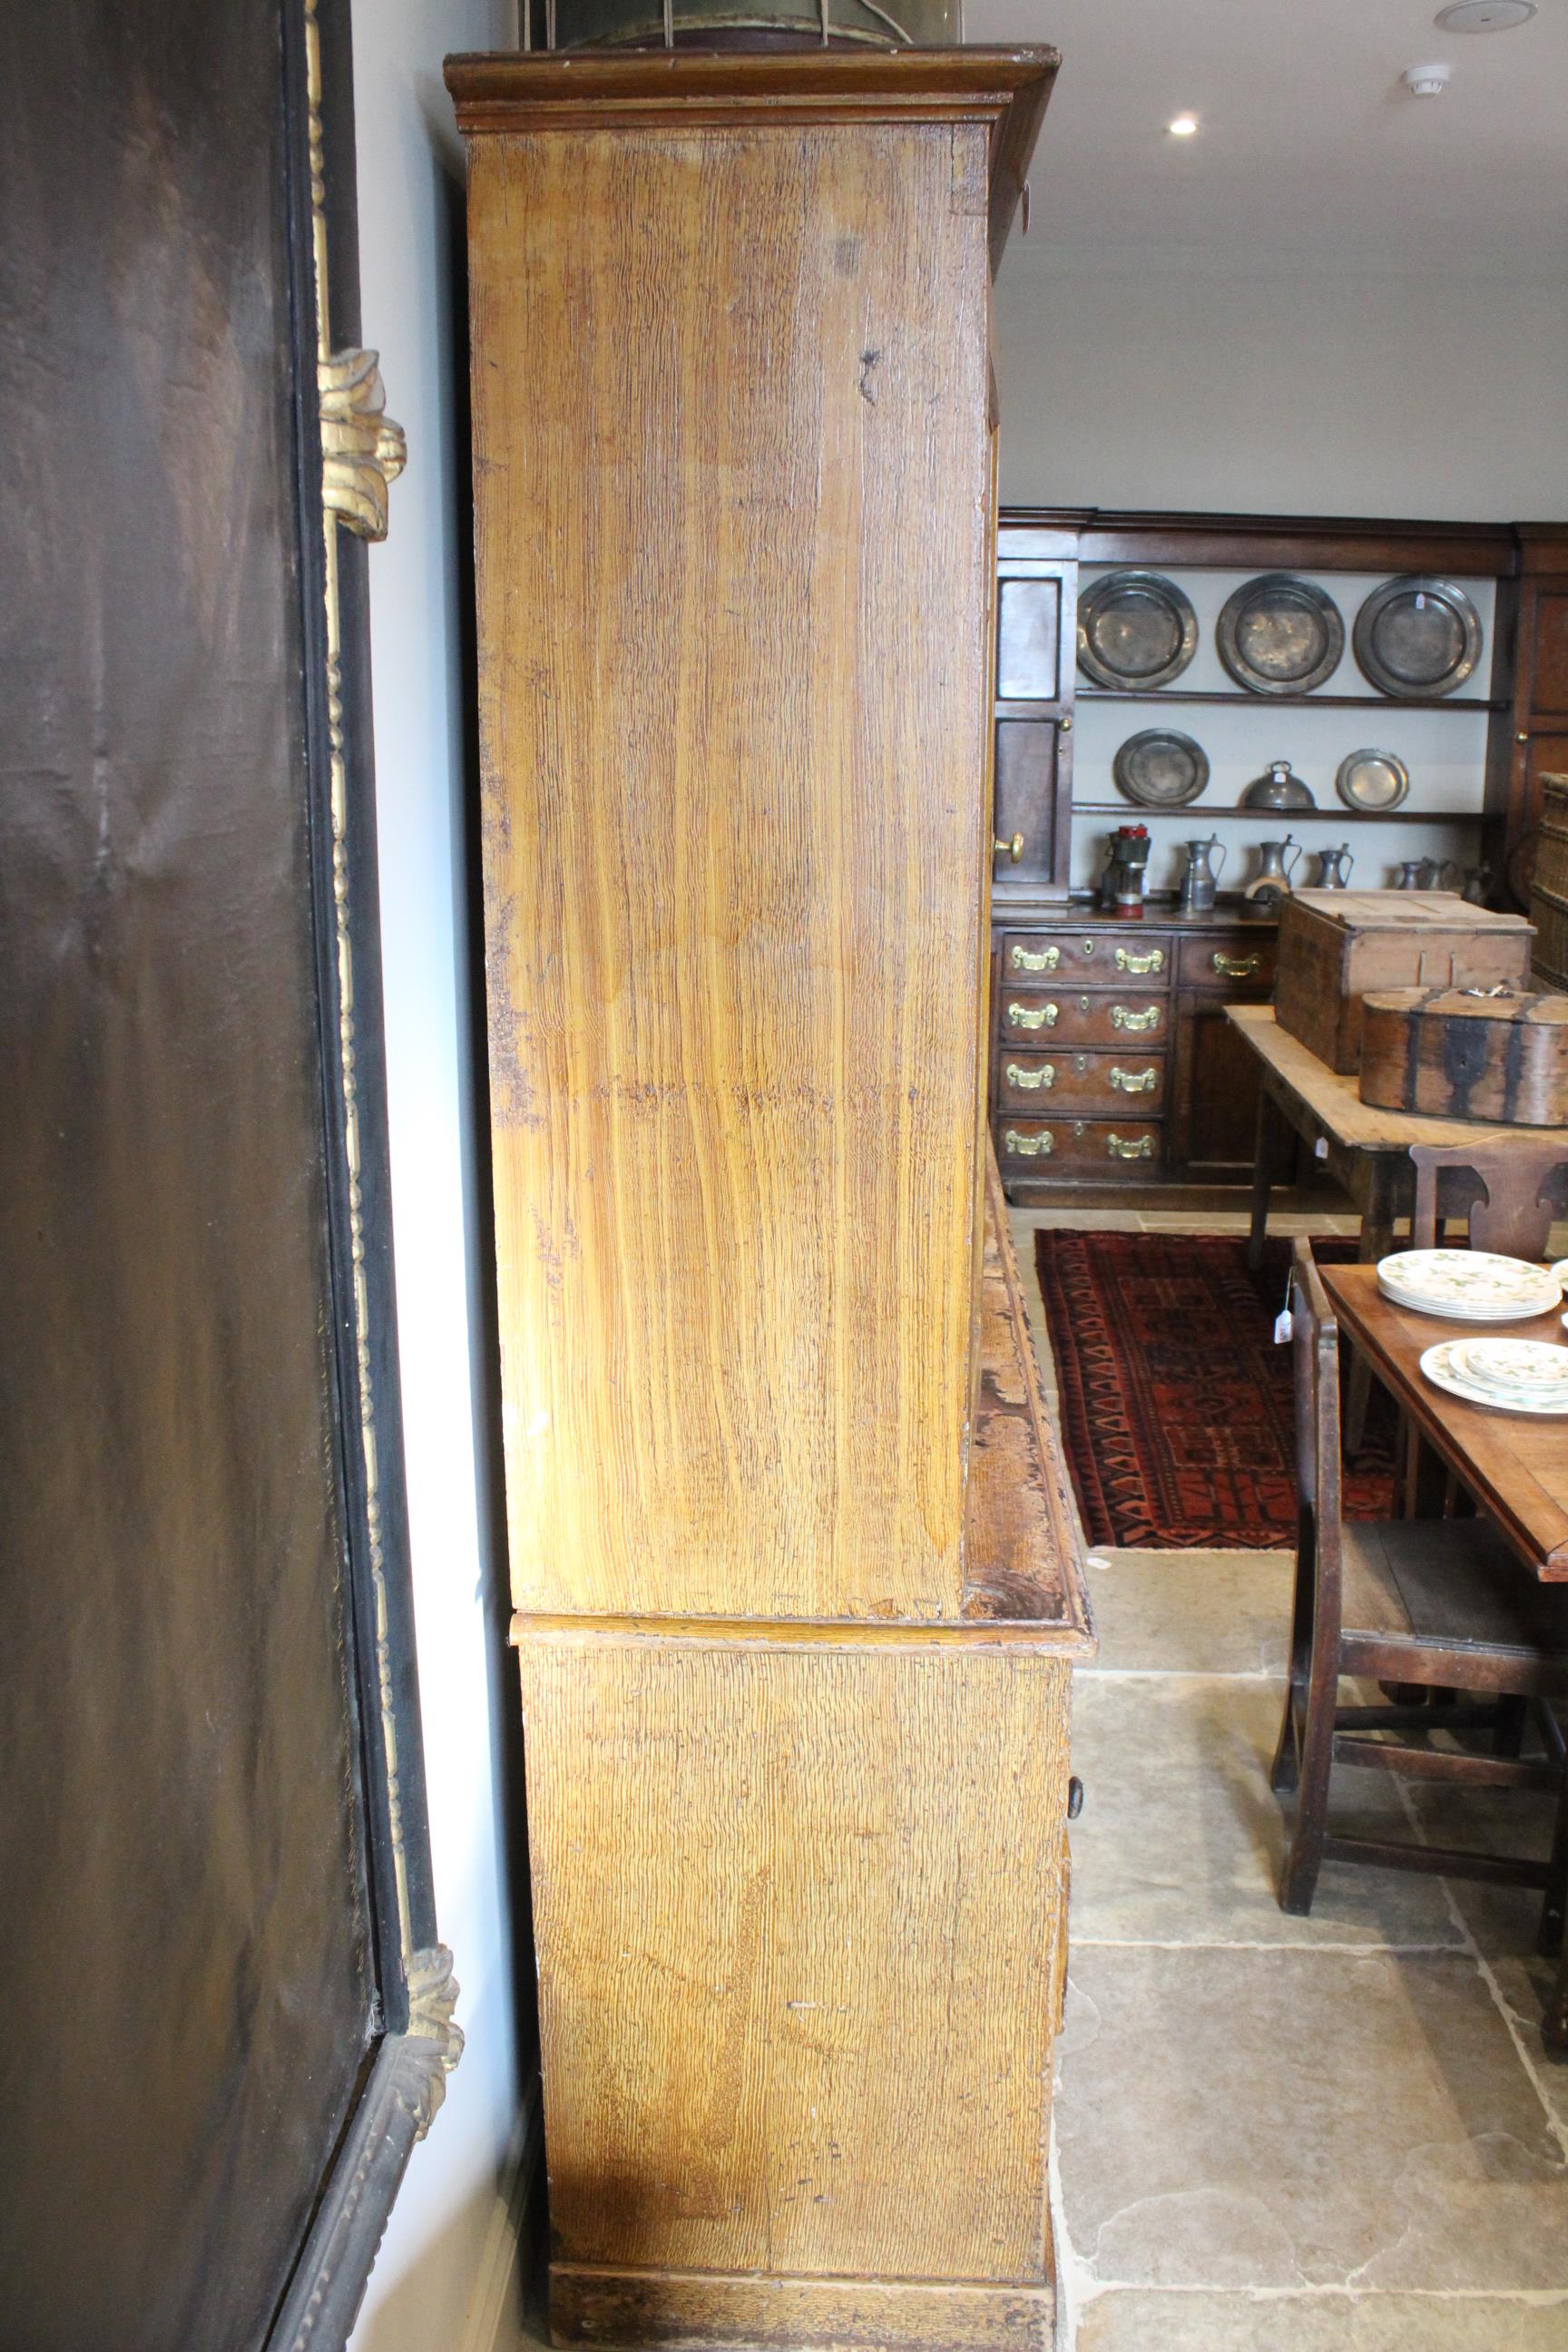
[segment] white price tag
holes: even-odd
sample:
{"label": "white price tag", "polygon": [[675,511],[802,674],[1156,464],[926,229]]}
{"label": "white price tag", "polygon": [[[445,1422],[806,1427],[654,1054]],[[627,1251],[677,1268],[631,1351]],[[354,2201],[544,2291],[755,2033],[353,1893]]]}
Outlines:
{"label": "white price tag", "polygon": [[1327,1138],[1320,1136],[1314,1143],[1314,1157],[1320,1160],[1327,1159],[1329,1154],[1329,1145]]}
{"label": "white price tag", "polygon": [[1288,1307],[1277,1316],[1274,1326],[1274,1340],[1276,1345],[1284,1345],[1291,1339],[1293,1332],[1293,1318],[1290,1310]]}

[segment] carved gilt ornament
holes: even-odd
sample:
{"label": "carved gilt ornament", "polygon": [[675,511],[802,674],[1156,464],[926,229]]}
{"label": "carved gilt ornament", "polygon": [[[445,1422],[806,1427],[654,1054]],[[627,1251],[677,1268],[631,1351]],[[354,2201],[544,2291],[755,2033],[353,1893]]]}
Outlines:
{"label": "carved gilt ornament", "polygon": [[350,348],[318,361],[318,378],[323,469],[323,499],[327,509],[358,535],[372,541],[385,539],[388,527],[388,488],[406,464],[406,440],[402,427],[384,415],[385,396],[377,351]]}

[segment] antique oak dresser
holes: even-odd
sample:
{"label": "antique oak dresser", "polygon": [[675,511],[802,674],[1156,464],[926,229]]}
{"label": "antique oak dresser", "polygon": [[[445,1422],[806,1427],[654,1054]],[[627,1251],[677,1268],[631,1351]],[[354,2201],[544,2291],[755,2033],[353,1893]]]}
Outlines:
{"label": "antique oak dresser", "polygon": [[1051,51],[463,58],[447,69],[468,148],[489,1043],[509,1520],[540,1982],[554,2332],[561,2342],[1043,2347],[1055,2307],[1044,2150],[1065,1937],[1068,1676],[1091,1644],[1068,1507],[1039,1402],[997,1183],[985,1171],[993,471],[988,289],[1056,68]]}

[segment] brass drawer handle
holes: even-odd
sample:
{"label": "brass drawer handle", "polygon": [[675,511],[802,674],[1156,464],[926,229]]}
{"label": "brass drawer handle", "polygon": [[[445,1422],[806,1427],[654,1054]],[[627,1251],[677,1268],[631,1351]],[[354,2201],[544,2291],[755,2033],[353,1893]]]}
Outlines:
{"label": "brass drawer handle", "polygon": [[1107,1137],[1107,1156],[1125,1160],[1150,1160],[1153,1157],[1153,1142],[1152,1138],[1146,1136],[1135,1141],[1121,1139],[1113,1133]]}
{"label": "brass drawer handle", "polygon": [[1023,1136],[1011,1127],[1004,1131],[1003,1140],[1005,1151],[1010,1156],[1031,1158],[1038,1156],[1049,1156],[1054,1149],[1054,1135],[1048,1129],[1033,1137]]}
{"label": "brass drawer handle", "polygon": [[1026,1031],[1034,1031],[1055,1026],[1060,1010],[1054,1002],[1047,1002],[1044,1006],[1033,1007],[1012,1002],[1006,1006],[1006,1019],[1009,1025]]}
{"label": "brass drawer handle", "polygon": [[1140,1072],[1131,1072],[1114,1065],[1109,1073],[1110,1087],[1131,1095],[1154,1092],[1159,1081],[1158,1066],[1152,1066]]}
{"label": "brass drawer handle", "polygon": [[1131,974],[1141,976],[1163,971],[1164,951],[1158,947],[1144,953],[1139,953],[1119,946],[1115,951],[1113,960],[1117,970]]}
{"label": "brass drawer handle", "polygon": [[1157,1028],[1162,1009],[1157,1005],[1151,1004],[1141,1012],[1133,1012],[1120,1003],[1111,1006],[1110,1018],[1114,1028],[1131,1033],[1146,1033]]}
{"label": "brass drawer handle", "polygon": [[1005,1066],[1005,1076],[1008,1085],[1022,1090],[1037,1090],[1053,1087],[1056,1074],[1054,1065],[1047,1063],[1032,1071],[1025,1069],[1014,1062]]}
{"label": "brass drawer handle", "polygon": [[1052,945],[1037,952],[1031,951],[1016,942],[1011,949],[1011,963],[1016,970],[1031,972],[1050,972],[1056,970],[1059,962],[1061,950],[1059,945]]}
{"label": "brass drawer handle", "polygon": [[1021,832],[1015,832],[1010,837],[994,836],[994,855],[997,856],[1005,856],[1015,865],[1021,861],[1025,845],[1024,837]]}
{"label": "brass drawer handle", "polygon": [[1263,960],[1258,953],[1252,953],[1241,958],[1229,957],[1216,950],[1211,957],[1211,968],[1219,976],[1237,980],[1243,980],[1252,976],[1261,968]]}

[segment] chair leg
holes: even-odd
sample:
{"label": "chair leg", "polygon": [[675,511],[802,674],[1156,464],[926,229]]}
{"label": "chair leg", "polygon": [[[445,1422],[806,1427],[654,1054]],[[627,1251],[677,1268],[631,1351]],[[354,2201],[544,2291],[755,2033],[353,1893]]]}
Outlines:
{"label": "chair leg", "polygon": [[1313,1633],[1313,1579],[1310,1563],[1299,1552],[1293,1586],[1291,1630],[1284,1706],[1279,1737],[1270,1771],[1269,1789],[1278,1795],[1289,1795],[1297,1789],[1299,1778],[1299,1744],[1296,1727],[1296,1709],[1304,1709],[1310,1664]]}
{"label": "chair leg", "polygon": [[1311,1910],[1327,1833],[1328,1801],[1333,1732],[1333,1685],[1325,1696],[1309,1688],[1306,1718],[1299,1745],[1298,1764],[1299,1781],[1294,1816],[1288,1832],[1288,1847],[1279,1899],[1281,1909],[1291,1916],[1306,1916]]}
{"label": "chair leg", "polygon": [[1283,1796],[1294,1793],[1299,1784],[1299,1763],[1294,1718],[1295,1688],[1293,1683],[1288,1683],[1279,1737],[1270,1771],[1269,1785],[1273,1794]]}
{"label": "chair leg", "polygon": [[[1549,1957],[1563,1950],[1565,1916],[1568,1913],[1568,1766],[1564,1767],[1560,1776],[1552,1849],[1540,1925],[1540,1949]],[[1559,1975],[1558,2007],[1568,2005],[1568,1957]],[[1568,2032],[1568,2014],[1564,2030]]]}

